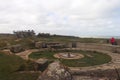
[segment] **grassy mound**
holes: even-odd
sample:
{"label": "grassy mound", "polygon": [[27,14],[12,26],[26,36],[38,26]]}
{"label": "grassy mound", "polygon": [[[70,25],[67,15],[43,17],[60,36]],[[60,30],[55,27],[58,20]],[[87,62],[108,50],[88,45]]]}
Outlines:
{"label": "grassy mound", "polygon": [[38,73],[33,73],[35,74],[31,73],[21,73],[17,71],[21,68],[19,67],[27,62],[25,61],[19,57],[14,55],[5,55],[5,54],[0,52],[0,80],[36,80],[38,76]]}
{"label": "grassy mound", "polygon": [[[76,51],[73,50],[69,52],[75,53],[79,53],[84,55],[84,58],[74,60],[60,59],[62,63],[66,65],[66,66],[73,67],[85,67],[90,66],[99,65],[110,62],[111,61],[111,57],[108,55],[94,51],[79,51],[81,50]],[[46,58],[50,60],[56,60],[56,59],[53,55],[60,52],[66,52],[64,51],[43,51],[39,52],[34,52],[28,56],[31,58],[36,59],[42,58]]]}

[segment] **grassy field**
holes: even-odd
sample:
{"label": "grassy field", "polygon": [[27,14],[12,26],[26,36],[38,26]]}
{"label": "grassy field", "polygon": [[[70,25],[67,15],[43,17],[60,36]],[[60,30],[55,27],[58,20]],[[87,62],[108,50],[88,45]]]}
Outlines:
{"label": "grassy field", "polygon": [[41,41],[50,42],[54,42],[52,41],[57,42],[55,41],[60,42],[67,42],[65,43],[70,42],[75,42],[88,43],[106,43],[106,40],[108,39],[98,38],[82,38],[74,37],[76,38],[66,37],[50,37],[48,38],[36,38],[36,40]]}
{"label": "grassy field", "polygon": [[[62,63],[66,65],[66,66],[75,67],[82,67],[91,66],[98,65],[110,62],[111,61],[111,57],[105,54],[93,51],[94,52],[90,51],[70,51],[70,52],[83,54],[84,56],[84,58],[75,60],[72,60],[60,59]],[[53,55],[60,52],[66,52],[64,51],[53,51],[55,52],[51,51],[52,52],[48,51],[44,51],[40,52],[34,52],[28,56],[31,58],[36,59],[42,58],[46,58],[50,60],[56,60],[56,59]],[[91,57],[87,55],[89,55],[93,56]]]}
{"label": "grassy field", "polygon": [[19,57],[14,55],[5,55],[5,54],[0,52],[0,80],[36,80],[38,76],[38,73],[33,73],[35,74],[31,73],[20,73],[17,71],[21,68],[19,67],[27,62],[25,61]]}
{"label": "grassy field", "polygon": [[50,37],[46,38],[48,37],[35,37],[21,38],[19,39],[14,36],[5,36],[7,37],[3,36],[0,36],[0,47],[1,49],[8,46],[19,44],[23,47],[28,49],[31,48],[35,48],[34,45],[34,41],[49,42],[61,42],[65,43],[74,42],[89,43],[102,43],[100,44],[105,43],[106,43],[106,39],[98,38],[86,38],[72,37],[66,37],[62,36],[60,37],[56,36]]}
{"label": "grassy field", "polygon": [[[13,55],[5,55],[4,53],[0,52],[0,80],[35,80],[37,79],[39,74],[37,73],[21,73],[18,71],[25,71],[34,70],[33,66],[34,64],[33,62],[27,61],[24,60],[17,56]],[[39,41],[44,42],[61,42],[66,43],[73,42],[90,43],[95,43],[106,44],[107,39],[97,38],[87,38],[71,37],[59,36],[43,37],[36,37],[20,38],[16,38],[15,36],[11,35],[6,36],[2,35],[4,36],[0,36],[0,49],[2,50],[7,48],[12,45],[20,44],[23,48],[27,49],[31,49],[35,48],[34,43],[35,42]],[[105,54],[100,53],[96,52],[86,51],[72,51],[70,52],[76,53],[80,53],[84,55],[85,57],[81,59],[73,60],[69,60],[61,59],[61,62],[67,66],[74,67],[82,67],[98,65],[106,63],[111,61],[111,57]],[[55,54],[60,52],[62,51],[55,51],[57,52],[49,51],[45,51],[41,52],[35,52],[28,56],[31,58],[36,59],[43,58],[47,58],[51,61],[55,60],[57,59],[52,56]],[[94,57],[90,57],[87,55],[90,55]],[[63,50],[62,52],[64,52]]]}

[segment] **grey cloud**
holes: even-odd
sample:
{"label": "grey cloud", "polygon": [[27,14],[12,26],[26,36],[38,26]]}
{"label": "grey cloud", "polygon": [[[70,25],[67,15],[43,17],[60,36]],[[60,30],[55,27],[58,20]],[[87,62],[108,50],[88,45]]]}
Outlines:
{"label": "grey cloud", "polygon": [[[111,32],[111,28],[116,31],[117,30],[113,27],[118,28],[119,22],[118,24],[119,21],[120,20],[113,17],[118,17],[118,11],[120,7],[120,1],[118,0],[9,0],[0,0],[0,32],[12,32],[13,30],[30,29],[36,30],[38,32],[42,31],[43,32],[48,32],[60,34],[80,35],[90,35],[94,34],[93,35],[97,34],[98,35],[102,34],[103,31],[104,35],[106,32]],[[113,35],[118,35],[117,32]],[[48,15],[52,13],[54,14],[50,15]]]}

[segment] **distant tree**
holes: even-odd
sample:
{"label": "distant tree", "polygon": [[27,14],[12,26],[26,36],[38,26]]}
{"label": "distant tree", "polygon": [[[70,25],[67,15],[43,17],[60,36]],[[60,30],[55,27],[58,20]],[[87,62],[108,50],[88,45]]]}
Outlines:
{"label": "distant tree", "polygon": [[51,36],[50,33],[38,33],[37,37],[50,37]]}
{"label": "distant tree", "polygon": [[18,38],[22,38],[33,37],[35,36],[35,34],[34,30],[26,30],[28,31],[24,30],[26,31],[13,31],[14,35]]}

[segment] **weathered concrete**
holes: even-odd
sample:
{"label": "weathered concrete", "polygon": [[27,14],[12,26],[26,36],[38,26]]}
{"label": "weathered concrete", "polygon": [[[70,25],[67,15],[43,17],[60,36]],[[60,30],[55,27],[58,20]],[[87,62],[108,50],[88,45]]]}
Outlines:
{"label": "weathered concrete", "polygon": [[94,50],[98,49],[96,50],[102,50],[107,51],[120,53],[120,46],[118,45],[105,44],[101,44],[91,43],[77,43],[77,48],[82,49],[96,49]]}
{"label": "weathered concrete", "polygon": [[[105,70],[111,70],[109,69],[114,70],[115,68],[120,69],[120,53],[119,55],[120,51],[120,46],[117,46],[105,44],[100,44],[86,43],[79,43],[77,46],[77,48],[70,48],[68,49],[79,50],[87,50],[101,52],[105,54],[107,54],[111,56],[112,57],[112,61],[108,63],[101,65],[92,66],[88,67],[70,67],[70,68],[72,72],[72,74],[76,74],[77,73],[78,74],[82,72],[88,72],[92,71],[90,72],[95,71],[101,70],[105,71],[103,70],[107,71]],[[92,76],[93,77],[87,76],[82,76],[78,75],[80,76],[75,77],[75,80],[109,80],[108,78],[102,77],[104,78],[99,78],[99,79]],[[33,51],[31,50],[29,54],[29,51],[25,53],[25,51],[23,54],[27,55],[26,56],[28,60],[28,55]],[[44,80],[44,79],[38,79],[40,80]],[[46,79],[45,80],[49,80],[50,79]],[[117,79],[113,79],[111,80],[115,80]],[[53,78],[52,80],[54,80]],[[56,78],[55,80],[57,80]]]}
{"label": "weathered concrete", "polygon": [[24,51],[24,48],[20,45],[14,45],[10,47],[10,51],[14,53],[18,53]]}
{"label": "weathered concrete", "polygon": [[58,49],[56,48],[60,49],[58,48],[64,48],[65,46],[65,44],[58,42],[35,42],[35,47],[39,49],[46,48],[51,48],[49,49],[54,48]]}
{"label": "weathered concrete", "polygon": [[48,67],[42,74],[42,76],[41,74],[37,80],[73,80],[72,76],[69,71],[64,65],[63,65],[59,63],[61,62],[58,61],[54,62],[48,66]]}
{"label": "weathered concrete", "polygon": [[14,54],[8,49],[4,49],[3,51],[2,49],[2,52],[8,55]]}

